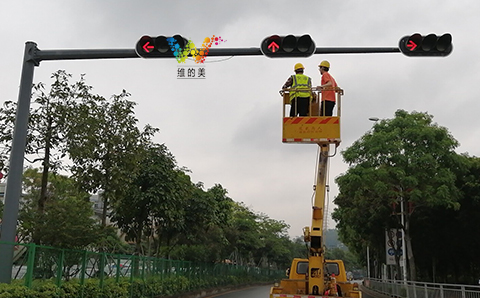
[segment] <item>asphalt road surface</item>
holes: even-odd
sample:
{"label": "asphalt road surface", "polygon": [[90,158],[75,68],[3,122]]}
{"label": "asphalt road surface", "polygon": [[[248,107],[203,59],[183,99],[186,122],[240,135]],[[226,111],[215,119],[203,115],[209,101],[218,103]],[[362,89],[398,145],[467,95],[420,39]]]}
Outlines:
{"label": "asphalt road surface", "polygon": [[214,296],[210,296],[207,298],[214,298],[212,297],[219,298],[269,298],[270,289],[272,285],[268,285],[266,286],[260,286],[243,289],[220,294]]}

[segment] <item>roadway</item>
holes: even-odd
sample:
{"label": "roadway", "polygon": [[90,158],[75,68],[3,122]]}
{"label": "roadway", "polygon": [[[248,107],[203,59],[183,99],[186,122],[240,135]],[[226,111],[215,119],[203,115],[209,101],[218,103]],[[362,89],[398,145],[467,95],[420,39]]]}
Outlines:
{"label": "roadway", "polygon": [[[218,294],[211,296],[207,296],[203,298],[261,298],[269,298],[270,289],[272,285],[267,285],[265,286],[258,286],[242,289],[232,291],[220,294]],[[367,298],[375,298],[383,296],[381,295],[369,295],[362,292],[362,297]],[[376,292],[371,291],[374,293]]]}
{"label": "roadway", "polygon": [[264,286],[258,286],[237,290],[236,290],[224,293],[206,297],[204,298],[214,298],[212,297],[219,298],[267,298],[269,297],[270,289],[272,285],[268,285]]}

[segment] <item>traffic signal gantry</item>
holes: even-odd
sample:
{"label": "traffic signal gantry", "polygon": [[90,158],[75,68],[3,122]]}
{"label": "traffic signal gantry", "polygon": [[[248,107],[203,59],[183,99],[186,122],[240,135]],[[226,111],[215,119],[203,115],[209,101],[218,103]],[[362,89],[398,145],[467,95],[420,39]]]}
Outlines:
{"label": "traffic signal gantry", "polygon": [[[401,52],[407,56],[431,56],[444,57],[449,55],[453,49],[451,34],[447,33],[440,36],[433,34],[423,36],[416,32],[415,34],[406,36],[400,39],[398,47],[392,48],[372,48],[368,47],[358,48],[341,48],[337,47],[333,48],[317,48],[311,36],[307,34],[301,36],[291,35],[272,35],[263,39],[259,48],[226,48],[210,49],[209,56],[246,56],[263,55],[271,58],[308,57],[314,54],[347,54],[370,53],[384,53]],[[135,50],[136,56],[144,58],[176,58],[180,54],[187,56],[191,56],[188,47],[193,45],[184,37],[180,35],[175,35],[170,37],[164,36],[158,36],[154,37],[145,35],[140,38],[136,45]]]}
{"label": "traffic signal gantry", "polygon": [[399,47],[402,53],[407,56],[445,56],[449,55],[452,51],[453,47],[452,42],[452,37],[450,33],[446,33],[441,36],[437,36],[436,34],[431,34],[424,36],[416,32],[415,34],[408,36],[402,38],[399,43]]}
{"label": "traffic signal gantry", "polygon": [[285,36],[273,35],[266,38],[262,41],[261,46],[261,50],[264,55],[271,58],[301,57],[309,57],[314,53],[316,49],[315,44],[310,35],[305,35],[299,36],[289,35]]}
{"label": "traffic signal gantry", "polygon": [[[179,35],[170,37],[160,36],[155,37],[143,36],[137,43],[135,49],[80,49],[40,50],[34,42],[29,41],[25,44],[23,64],[20,85],[10,161],[9,177],[5,193],[5,200],[2,225],[2,232],[0,239],[0,283],[9,283],[11,279],[11,270],[13,262],[13,254],[17,220],[22,187],[23,165],[31,96],[31,87],[33,83],[34,68],[39,66],[41,61],[64,60],[119,59],[136,58],[175,58],[175,52],[185,48],[187,43],[186,39]],[[264,39],[261,44],[261,48],[224,48],[210,49],[208,56],[259,56],[264,55],[272,58],[307,57],[313,54],[356,54],[379,53],[396,53],[401,52],[408,56],[446,56],[452,52],[452,38],[450,34],[445,34],[439,37],[435,35],[429,35],[423,38],[419,33],[401,38],[399,47],[367,47],[359,48],[347,47],[315,48],[315,44],[309,35],[304,35],[299,37],[291,35],[283,36],[273,35]]]}

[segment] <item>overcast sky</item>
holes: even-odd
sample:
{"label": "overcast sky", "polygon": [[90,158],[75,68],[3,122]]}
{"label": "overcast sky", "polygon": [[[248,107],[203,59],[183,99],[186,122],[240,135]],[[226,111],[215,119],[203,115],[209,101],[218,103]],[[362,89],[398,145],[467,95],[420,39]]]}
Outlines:
{"label": "overcast sky", "polygon": [[[204,38],[213,35],[220,36],[226,41],[215,47],[259,47],[262,40],[269,35],[310,34],[318,47],[396,47],[403,36],[415,33],[452,33],[454,48],[452,54],[445,58],[411,58],[400,53],[372,54],[314,55],[308,58],[271,59],[263,56],[243,57],[207,57],[205,62],[206,80],[177,80],[178,61],[171,59],[131,59],[68,61],[44,61],[35,70],[34,82],[51,83],[50,74],[63,68],[77,80],[85,72],[87,84],[94,86],[94,92],[108,97],[125,89],[132,94],[131,100],[137,102],[136,113],[142,127],[147,123],[160,129],[154,141],[166,144],[180,165],[190,168],[193,182],[203,181],[207,189],[217,183],[227,189],[231,198],[271,217],[289,223],[291,236],[301,235],[303,226],[310,226],[312,188],[315,178],[317,145],[282,144],[281,98],[278,92],[298,61],[305,65],[305,71],[317,86],[320,79],[317,66],[321,60],[330,60],[330,72],[345,91],[342,106],[342,142],[339,149],[343,151],[372,127],[369,117],[392,118],[397,109],[430,113],[439,125],[447,127],[461,145],[456,151],[478,156],[480,150],[478,105],[478,91],[480,80],[480,0],[446,0],[363,1],[352,0],[310,1],[215,1],[93,0],[73,1],[63,0],[23,1],[1,0],[0,5],[0,102],[17,99],[25,41],[35,41],[41,50],[66,49],[133,49],[141,35],[182,35],[200,46]],[[330,162],[330,202],[339,191],[333,179],[348,169],[339,152]],[[190,60],[185,65],[196,65]]]}

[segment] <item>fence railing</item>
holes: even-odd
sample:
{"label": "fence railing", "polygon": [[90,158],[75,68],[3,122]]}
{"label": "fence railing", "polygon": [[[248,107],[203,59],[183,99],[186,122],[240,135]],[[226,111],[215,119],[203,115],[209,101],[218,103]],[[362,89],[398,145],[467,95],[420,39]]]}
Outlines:
{"label": "fence railing", "polygon": [[273,280],[284,275],[283,270],[278,270],[221,263],[198,263],[194,262],[133,255],[113,254],[108,253],[78,250],[62,249],[32,244],[11,243],[14,247],[14,264],[12,270],[12,279],[21,280],[26,287],[30,288],[35,280],[51,280],[59,287],[65,282],[75,280],[82,286],[88,278],[98,278],[99,286],[102,287],[104,281],[113,279],[117,282],[138,279],[145,280],[151,277],[160,277],[183,276],[189,279],[206,279],[219,276],[251,276],[260,280]]}
{"label": "fence railing", "polygon": [[378,279],[371,278],[364,281],[364,286],[379,293],[394,297],[417,298],[480,298],[480,286],[469,285],[449,284],[432,283],[420,282],[392,280]]}

